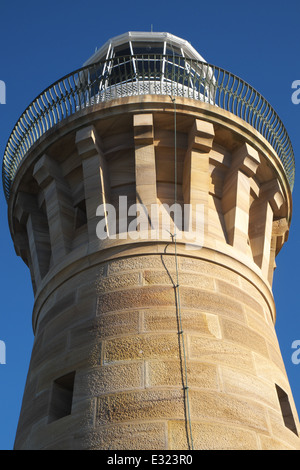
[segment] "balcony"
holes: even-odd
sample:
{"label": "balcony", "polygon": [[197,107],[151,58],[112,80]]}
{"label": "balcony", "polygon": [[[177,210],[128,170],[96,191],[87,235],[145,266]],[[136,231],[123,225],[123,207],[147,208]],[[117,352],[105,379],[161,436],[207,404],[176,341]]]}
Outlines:
{"label": "balcony", "polygon": [[173,54],[172,55],[150,54],[130,55],[112,58],[88,65],[75,71],[60,79],[40,94],[27,108],[17,122],[8,140],[4,154],[2,172],[4,191],[8,202],[11,186],[20,165],[33,145],[50,129],[70,116],[98,103],[107,102],[113,99],[137,95],[169,95],[173,97],[183,97],[207,103],[230,112],[252,126],[269,142],[279,157],[284,168],[291,190],[293,189],[295,174],[295,166],[293,150],[286,129],[275,111],[261,94],[243,80],[229,72],[211,64]]}

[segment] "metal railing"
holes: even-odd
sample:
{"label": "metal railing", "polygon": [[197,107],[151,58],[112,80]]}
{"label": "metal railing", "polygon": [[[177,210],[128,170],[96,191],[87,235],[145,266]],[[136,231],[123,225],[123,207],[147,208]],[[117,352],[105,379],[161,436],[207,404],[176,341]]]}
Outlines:
{"label": "metal railing", "polygon": [[19,166],[34,143],[51,128],[68,117],[89,106],[123,96],[142,95],[148,94],[182,96],[209,103],[232,113],[245,121],[258,131],[272,146],[283,164],[291,189],[293,189],[295,173],[295,166],[293,150],[289,137],[283,124],[275,111],[261,94],[243,80],[229,72],[213,65],[178,56],[152,55],[136,55],[134,56],[118,57],[80,68],[57,81],[40,94],[26,109],[17,122],[9,138],[4,154],[2,170],[3,183],[5,195],[8,201],[11,186]]}

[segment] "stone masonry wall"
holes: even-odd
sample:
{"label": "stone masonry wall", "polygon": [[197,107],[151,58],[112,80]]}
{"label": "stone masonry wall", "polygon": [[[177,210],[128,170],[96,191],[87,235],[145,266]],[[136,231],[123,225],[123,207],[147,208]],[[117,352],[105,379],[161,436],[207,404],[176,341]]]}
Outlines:
{"label": "stone masonry wall", "polygon": [[[183,387],[184,375],[184,360],[178,321],[179,312],[175,300],[175,257],[171,254],[126,257],[94,266],[65,280],[46,301],[39,314],[35,343],[24,397],[27,407],[23,407],[19,425],[21,430],[16,443],[17,448],[132,449],[187,449],[191,446]],[[247,279],[232,270],[203,259],[179,256],[179,276],[182,324],[185,345],[193,444],[195,449],[258,449],[299,447],[299,437],[284,425],[275,383],[289,395],[290,391],[275,333],[269,305],[259,290]],[[75,371],[71,414],[49,422],[54,380]]]}

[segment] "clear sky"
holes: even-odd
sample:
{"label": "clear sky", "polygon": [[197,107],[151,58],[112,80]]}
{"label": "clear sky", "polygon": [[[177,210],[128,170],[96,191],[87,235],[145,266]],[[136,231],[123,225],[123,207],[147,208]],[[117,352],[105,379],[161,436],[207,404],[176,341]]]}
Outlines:
{"label": "clear sky", "polygon": [[[272,104],[284,123],[292,141],[297,162],[300,156],[300,105],[291,103],[292,82],[300,79],[300,4],[298,0],[253,0],[247,3],[240,0],[215,0],[211,3],[192,0],[188,2],[170,0],[145,2],[133,0],[129,2],[120,1],[72,0],[1,0],[0,7],[1,26],[0,35],[0,79],[7,84],[7,104],[0,106],[0,149],[1,161],[8,137],[20,115],[34,98],[49,85],[66,74],[78,68],[102,45],[111,37],[130,31],[166,31],[188,40],[207,61],[231,71],[252,85]],[[0,190],[0,285],[1,293],[0,316],[0,339],[6,344],[6,365],[0,365],[0,450],[12,449],[30,357],[33,340],[31,322],[33,299],[29,271],[15,253],[8,229],[6,201]],[[292,343],[300,338],[299,291],[299,274],[300,254],[299,240],[300,226],[300,184],[297,180],[293,194],[294,210],[289,240],[278,257],[274,285],[277,314],[276,329],[295,401],[300,415],[300,366],[292,363]]]}

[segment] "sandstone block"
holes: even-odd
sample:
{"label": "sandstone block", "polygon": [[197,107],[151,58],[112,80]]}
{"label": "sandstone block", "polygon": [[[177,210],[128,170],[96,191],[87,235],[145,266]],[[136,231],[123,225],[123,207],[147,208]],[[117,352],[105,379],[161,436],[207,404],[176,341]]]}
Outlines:
{"label": "sandstone block", "polygon": [[179,351],[178,338],[176,334],[159,334],[153,335],[141,335],[122,337],[105,341],[104,358],[104,363],[109,363],[119,361],[154,359],[157,358],[179,358]]}
{"label": "sandstone block", "polygon": [[[160,360],[151,360],[147,362],[146,369],[147,376],[146,381],[148,387],[174,387],[181,388],[183,381],[185,384],[185,371],[179,362],[180,361]],[[217,366],[196,361],[188,361],[187,368],[188,382],[189,386],[203,389],[217,390],[218,388]]]}
{"label": "sandstone block", "polygon": [[143,420],[146,415],[148,420],[167,419],[184,419],[184,403],[183,392],[180,390],[145,390],[147,391],[121,393],[104,396],[98,399],[98,403],[96,417],[96,422],[98,425],[103,424],[125,422],[131,420]]}
{"label": "sandstone block", "polygon": [[188,335],[188,342],[189,358],[192,359],[203,361],[215,364],[224,365],[254,372],[254,363],[251,352],[243,347],[231,341],[232,342],[217,339],[197,336],[192,335]]}
{"label": "sandstone block", "polygon": [[[192,427],[193,441],[195,450],[254,450],[258,449],[257,439],[254,431],[249,431],[237,426],[227,426],[222,423],[209,423],[206,421],[201,421],[193,421]],[[168,432],[170,449],[188,449],[188,443],[186,429],[186,424],[182,421],[173,421],[169,423]]]}
{"label": "sandstone block", "polygon": [[109,425],[98,427],[93,431],[82,435],[78,435],[75,446],[76,449],[91,450],[125,450],[123,449],[136,451],[139,450],[150,450],[167,449],[167,445],[166,426],[164,422],[159,421],[157,422],[139,422]]}

